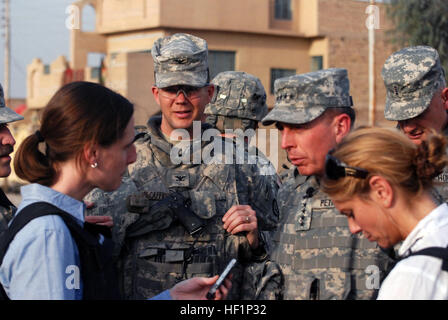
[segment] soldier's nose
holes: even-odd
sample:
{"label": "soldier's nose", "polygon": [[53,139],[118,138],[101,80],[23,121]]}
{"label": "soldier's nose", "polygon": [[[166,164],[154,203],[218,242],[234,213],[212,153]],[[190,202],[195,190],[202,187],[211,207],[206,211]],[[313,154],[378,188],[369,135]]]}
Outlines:
{"label": "soldier's nose", "polygon": [[286,150],[289,148],[293,147],[294,145],[291,132],[288,128],[283,128],[285,129],[281,131],[282,138],[281,143],[281,148]]}

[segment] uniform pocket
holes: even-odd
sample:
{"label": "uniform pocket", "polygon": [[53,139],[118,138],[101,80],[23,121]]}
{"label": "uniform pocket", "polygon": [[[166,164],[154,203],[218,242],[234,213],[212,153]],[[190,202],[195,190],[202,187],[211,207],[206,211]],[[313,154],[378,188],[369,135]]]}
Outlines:
{"label": "uniform pocket", "polygon": [[325,280],[321,284],[320,293],[321,291],[320,300],[345,300],[348,296],[351,290],[351,277],[350,273],[346,272],[328,272],[323,275],[323,280]]}
{"label": "uniform pocket", "polygon": [[226,199],[224,195],[220,195],[216,193],[207,191],[190,191],[191,207],[195,214],[201,218],[206,219],[210,219],[214,217],[217,212],[217,206],[219,202]]}

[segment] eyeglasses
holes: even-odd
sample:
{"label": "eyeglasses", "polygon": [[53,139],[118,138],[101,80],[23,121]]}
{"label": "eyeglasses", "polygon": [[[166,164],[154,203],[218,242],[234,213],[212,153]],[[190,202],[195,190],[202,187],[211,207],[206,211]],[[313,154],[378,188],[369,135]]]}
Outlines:
{"label": "eyeglasses", "polygon": [[200,89],[207,87],[208,85],[201,87],[187,86],[181,85],[183,86],[173,86],[167,87],[162,89],[161,87],[159,90],[159,94],[166,98],[171,99],[176,99],[179,95],[182,92],[185,98],[191,99],[195,99],[199,98],[201,95]]}
{"label": "eyeglasses", "polygon": [[363,179],[367,178],[369,172],[367,170],[357,167],[353,167],[349,166],[342,162],[338,159],[331,155],[331,152],[327,154],[325,164],[325,171],[326,177],[332,180],[336,180],[343,177],[349,176],[357,178]]}

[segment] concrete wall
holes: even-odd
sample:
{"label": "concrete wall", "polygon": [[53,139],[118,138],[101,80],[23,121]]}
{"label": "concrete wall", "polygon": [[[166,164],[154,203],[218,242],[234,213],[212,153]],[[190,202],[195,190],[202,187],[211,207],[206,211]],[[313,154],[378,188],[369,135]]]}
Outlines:
{"label": "concrete wall", "polygon": [[97,9],[99,16],[97,27],[100,34],[107,34],[140,30],[144,30],[161,27],[166,28],[184,28],[202,30],[216,30],[255,33],[316,36],[317,26],[317,0],[292,0],[292,7],[294,12],[292,21],[280,21],[273,19],[273,8],[274,0],[185,0],[97,0]]}
{"label": "concrete wall", "polygon": [[154,83],[154,76],[153,61],[151,55],[147,53],[127,53],[128,64],[127,75],[128,80],[127,87],[127,95],[135,107],[135,120],[137,125],[142,125],[146,124],[149,118],[156,113],[160,111],[160,108],[154,99],[151,89]]}
{"label": "concrete wall", "polygon": [[63,85],[64,73],[68,66],[67,60],[63,56],[59,56],[54,62],[50,64],[50,73],[45,73],[45,66],[40,59],[33,59],[32,63],[27,68],[27,96],[26,103],[29,108],[43,108],[55,92]]}

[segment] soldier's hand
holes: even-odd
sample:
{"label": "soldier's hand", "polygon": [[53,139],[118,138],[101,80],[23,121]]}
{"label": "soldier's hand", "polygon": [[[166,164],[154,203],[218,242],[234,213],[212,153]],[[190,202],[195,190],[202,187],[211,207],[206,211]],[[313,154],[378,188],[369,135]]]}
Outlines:
{"label": "soldier's hand", "polygon": [[249,243],[252,249],[257,249],[259,244],[258,235],[258,227],[256,213],[249,205],[234,205],[227,211],[222,220],[224,224],[223,226],[226,231],[232,234],[236,234],[240,232],[247,232],[246,236]]}
{"label": "soldier's hand", "polygon": [[102,225],[107,227],[112,228],[114,224],[113,221],[112,217],[108,216],[85,216],[85,221],[93,224]]}

